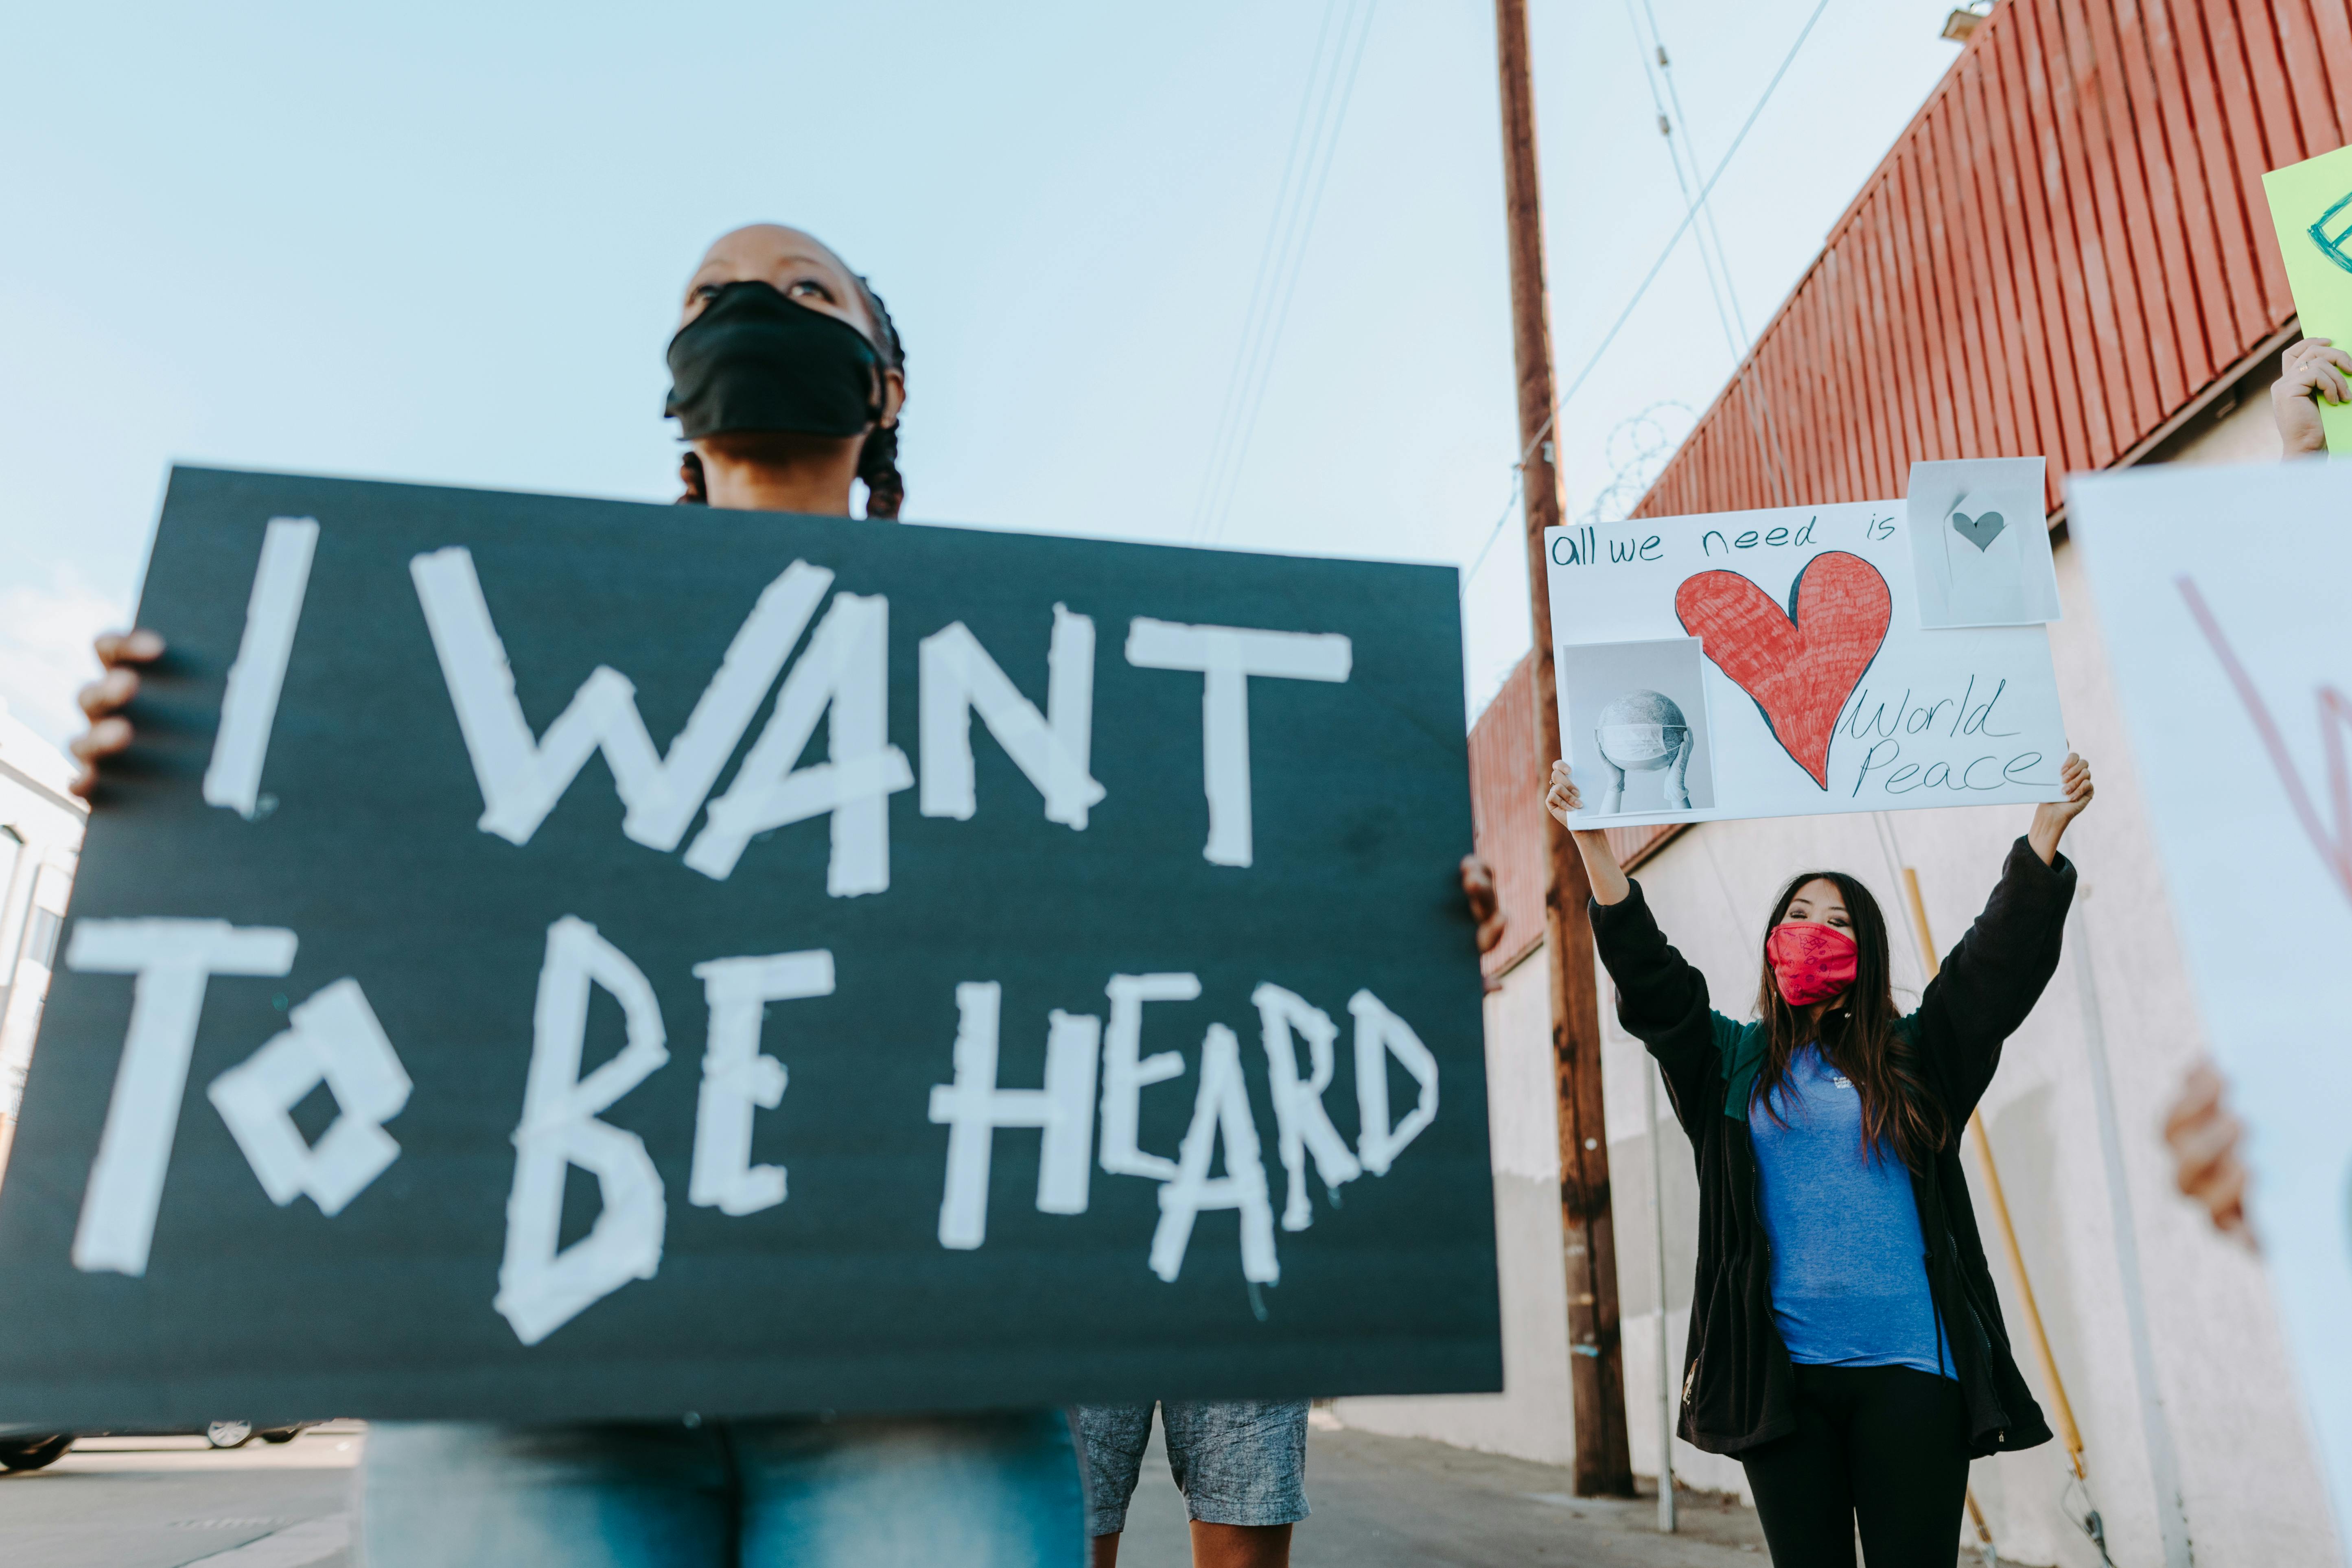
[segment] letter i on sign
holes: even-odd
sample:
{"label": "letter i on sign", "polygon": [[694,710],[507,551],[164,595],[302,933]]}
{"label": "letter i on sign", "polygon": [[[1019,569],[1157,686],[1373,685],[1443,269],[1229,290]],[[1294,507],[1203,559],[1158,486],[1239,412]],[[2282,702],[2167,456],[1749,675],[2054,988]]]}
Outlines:
{"label": "letter i on sign", "polygon": [[259,782],[306,591],[320,529],[314,519],[277,518],[268,523],[238,653],[227,675],[215,748],[202,784],[206,804],[235,810],[249,821],[259,814]]}

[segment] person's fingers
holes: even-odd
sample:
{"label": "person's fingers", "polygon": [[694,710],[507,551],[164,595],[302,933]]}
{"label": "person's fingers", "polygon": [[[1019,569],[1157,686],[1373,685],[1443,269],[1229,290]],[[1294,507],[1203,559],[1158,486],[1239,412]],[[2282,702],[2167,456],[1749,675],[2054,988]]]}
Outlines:
{"label": "person's fingers", "polygon": [[133,731],[129,721],[119,717],[108,717],[98,720],[84,734],[75,737],[68,744],[68,752],[86,763],[122,752],[131,742]]}
{"label": "person's fingers", "polygon": [[2169,1141],[2176,1153],[2179,1184],[2186,1191],[2203,1180],[2220,1163],[2231,1157],[2242,1130],[2233,1117],[2216,1110],[2183,1128]]}
{"label": "person's fingers", "polygon": [[2068,803],[2073,804],[2087,799],[2089,787],[2089,767],[2078,754],[2070,752],[2062,766],[2061,776],[2062,789]]}
{"label": "person's fingers", "polygon": [[163,639],[157,634],[143,627],[126,633],[102,634],[94,640],[94,648],[102,665],[110,669],[122,662],[138,663],[151,662],[162,655],[165,647]]}
{"label": "person's fingers", "polygon": [[2242,1200],[2248,1187],[2248,1171],[2232,1152],[2226,1151],[2196,1167],[2193,1174],[2185,1167],[2179,1183],[2186,1193],[2210,1203],[2233,1204]]}
{"label": "person's fingers", "polygon": [[2243,1165],[2233,1160],[2215,1168],[2186,1194],[2204,1207],[2215,1227],[2226,1233],[2236,1232],[2245,1225],[2244,1205],[2250,1185],[2249,1173]]}
{"label": "person's fingers", "polygon": [[2184,1077],[2181,1091],[2168,1113],[2163,1133],[2169,1143],[2181,1131],[2211,1113],[2219,1105],[2222,1092],[2222,1083],[2219,1075],[2210,1064],[2200,1063]]}
{"label": "person's fingers", "polygon": [[2217,1212],[2242,1201],[2244,1184],[2238,1172],[2217,1163],[2200,1168],[2194,1174],[2184,1170],[2179,1183],[2182,1194]]}
{"label": "person's fingers", "polygon": [[2248,1191],[2250,1173],[2242,1163],[2231,1161],[2202,1196],[2215,1226],[2225,1231],[2236,1231],[2245,1225],[2244,1200]]}
{"label": "person's fingers", "polygon": [[2331,365],[2322,364],[2315,367],[2321,386],[2328,401],[2338,404],[2352,401],[2352,384],[2348,384],[2344,374]]}
{"label": "person's fingers", "polygon": [[2282,363],[2282,377],[2274,395],[2289,402],[2303,401],[2332,394],[2331,378],[2338,368],[2352,370],[2344,361],[2351,358],[2346,352],[2321,344],[2308,343],[2299,346],[2298,352]]}
{"label": "person's fingers", "polygon": [[136,671],[121,667],[110,669],[98,680],[84,685],[77,693],[77,701],[87,715],[95,720],[120,710],[134,697],[140,685]]}

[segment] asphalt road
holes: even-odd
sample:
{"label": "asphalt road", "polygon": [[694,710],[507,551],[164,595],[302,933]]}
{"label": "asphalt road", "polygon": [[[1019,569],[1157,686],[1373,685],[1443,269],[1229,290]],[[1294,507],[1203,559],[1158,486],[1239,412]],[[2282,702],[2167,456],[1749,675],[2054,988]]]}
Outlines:
{"label": "asphalt road", "polygon": [[[1295,1532],[1295,1568],[1736,1568],[1765,1562],[1753,1513],[1705,1497],[1685,1500],[1682,1534],[1656,1534],[1654,1501],[1612,1502],[1571,1498],[1564,1470],[1433,1445],[1317,1426],[1310,1434],[1308,1488],[1314,1515]],[[89,1439],[46,1470],[0,1476],[0,1563],[22,1568],[355,1568],[350,1543],[352,1491],[365,1430],[354,1423],[312,1429],[290,1444],[213,1452],[199,1438]],[[1121,1568],[1189,1568],[1185,1514],[1156,1436],[1121,1547]]]}
{"label": "asphalt road", "polygon": [[364,1434],[357,1424],[338,1424],[310,1430],[289,1444],[274,1446],[255,1440],[238,1450],[210,1450],[201,1438],[89,1438],[46,1469],[0,1475],[0,1559],[11,1568],[174,1568],[199,1563],[209,1568],[350,1568],[351,1492]]}

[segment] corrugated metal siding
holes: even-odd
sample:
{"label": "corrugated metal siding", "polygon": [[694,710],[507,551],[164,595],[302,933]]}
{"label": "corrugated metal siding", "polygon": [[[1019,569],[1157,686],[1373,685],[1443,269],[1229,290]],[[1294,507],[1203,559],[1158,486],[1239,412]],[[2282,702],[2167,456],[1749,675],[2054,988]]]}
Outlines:
{"label": "corrugated metal siding", "polygon": [[2292,324],[2294,309],[2259,178],[2263,172],[2341,146],[2352,123],[2352,0],[2001,0],[1832,232],[1823,251],[1634,512],[1657,516],[1901,496],[1914,458],[2045,454],[2054,511],[2063,474],[2133,458]]}
{"label": "corrugated metal siding", "polygon": [[[1901,496],[1914,458],[2041,454],[2049,457],[2052,508],[2065,471],[2108,467],[2143,452],[2294,322],[2294,308],[2260,183],[2262,173],[2341,146],[2352,126],[2352,0],[2001,0],[1836,226],[1818,258],[1635,512],[1653,516]],[[1495,868],[1507,928],[1485,967],[1491,977],[1518,961],[1543,937],[1543,830],[1528,664],[1524,660],[1471,731],[1470,759],[1477,849]],[[1612,831],[1629,867],[1664,846],[1675,828]]]}
{"label": "corrugated metal siding", "polygon": [[[1544,929],[1544,816],[1541,801],[1549,759],[1538,758],[1532,705],[1532,655],[1523,658],[1472,728],[1468,746],[1475,850],[1494,869],[1506,925],[1500,944],[1484,957],[1485,973],[1491,980],[1514,965],[1543,940]],[[1633,866],[1679,830],[1671,826],[1611,830],[1612,840],[1624,864]]]}

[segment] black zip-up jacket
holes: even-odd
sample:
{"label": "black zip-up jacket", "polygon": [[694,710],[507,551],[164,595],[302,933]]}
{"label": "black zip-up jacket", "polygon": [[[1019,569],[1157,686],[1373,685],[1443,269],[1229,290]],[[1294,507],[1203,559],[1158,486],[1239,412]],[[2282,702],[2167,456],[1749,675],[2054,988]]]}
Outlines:
{"label": "black zip-up jacket", "polygon": [[[1637,882],[1620,904],[1591,907],[1600,956],[1618,987],[1621,1022],[1658,1060],[1676,1113],[1694,1148],[1700,1187],[1698,1252],[1678,1433],[1702,1450],[1735,1456],[1794,1430],[1796,1420],[1791,1364],[1771,1312],[1769,1253],[1746,1110],[1765,1048],[1761,1024],[1739,1024],[1710,1009],[1705,977],[1665,942]],[[2076,871],[2063,856],[2048,867],[2019,838],[1979,918],[1951,951],[1914,1013],[1900,1020],[1956,1132],[1952,1144],[1912,1177],[1931,1294],[1966,1400],[1972,1455],[2026,1448],[2048,1441],[2052,1435],[2012,1357],[1958,1153],[1958,1136],[1996,1070],[2004,1041],[2025,1019],[2054,972]]]}

